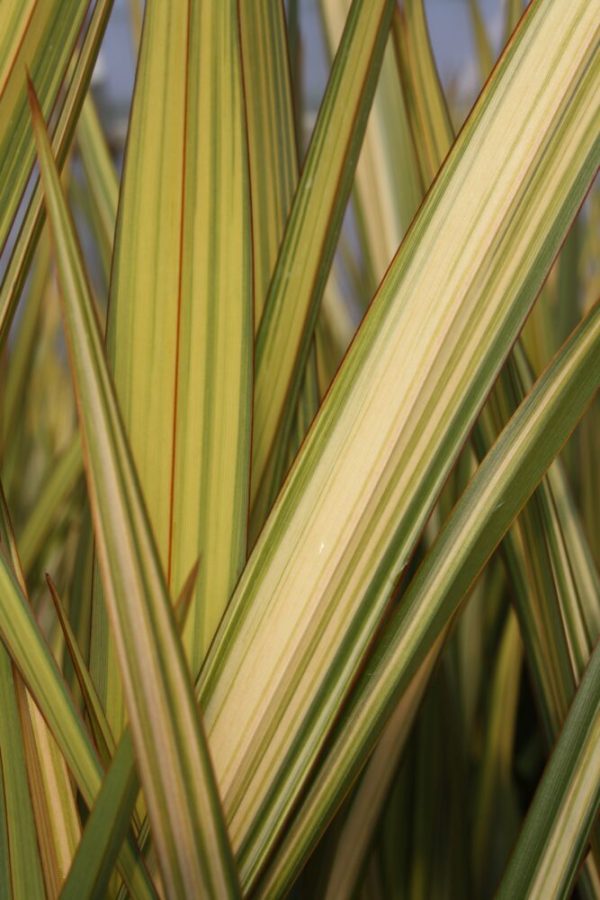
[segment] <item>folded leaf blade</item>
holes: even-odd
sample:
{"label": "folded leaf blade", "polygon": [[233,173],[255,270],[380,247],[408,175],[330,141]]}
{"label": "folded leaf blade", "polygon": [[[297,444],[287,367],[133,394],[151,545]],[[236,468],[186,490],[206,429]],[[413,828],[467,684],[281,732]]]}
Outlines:
{"label": "folded leaf blade", "polygon": [[250,210],[237,2],[204,2],[163,4],[155,1],[147,4],[118,219],[108,321],[107,344],[119,400],[171,592],[176,596],[196,558],[202,561],[197,588],[199,603],[193,605],[185,636],[193,671],[197,671],[245,559],[249,470],[252,375],[252,283]]}
{"label": "folded leaf blade", "polygon": [[165,581],[131,457],[104,354],[97,318],[39,106],[31,93],[34,126],[62,292],[64,317],[81,423],[82,442],[104,594],[116,642],[133,742],[164,882],[169,894],[236,896],[237,880],[208,752]]}

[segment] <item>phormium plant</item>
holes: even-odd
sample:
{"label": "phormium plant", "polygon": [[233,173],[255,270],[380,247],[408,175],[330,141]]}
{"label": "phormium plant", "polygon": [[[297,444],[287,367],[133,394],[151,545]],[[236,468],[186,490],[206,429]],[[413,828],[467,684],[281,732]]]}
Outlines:
{"label": "phormium plant", "polygon": [[597,2],[583,0],[506,1],[505,45],[497,61],[477,1],[466,0],[483,88],[469,112],[437,76],[422,0],[320,0],[320,24],[332,65],[310,135],[302,89],[301,3],[278,0],[148,0],[130,4],[137,68],[123,161],[109,142],[88,86],[112,7],[112,0],[4,0],[0,8],[0,478],[0,897],[171,897],[482,897],[600,897],[598,810],[600,794],[600,413],[595,396],[600,381],[599,202],[591,187],[600,159],[600,58]]}

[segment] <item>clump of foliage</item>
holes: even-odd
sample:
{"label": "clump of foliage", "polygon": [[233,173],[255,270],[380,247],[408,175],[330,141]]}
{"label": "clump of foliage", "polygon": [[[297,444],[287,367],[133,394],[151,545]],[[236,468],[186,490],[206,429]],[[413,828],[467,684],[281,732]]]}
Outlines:
{"label": "clump of foliage", "polygon": [[5,0],[0,11],[0,342],[0,897],[42,897],[461,897],[600,897],[598,810],[600,795],[600,409],[599,202],[591,187],[600,160],[598,7],[587,0],[507,0],[504,48],[497,62],[476,0],[467,0],[483,88],[469,112],[443,93],[432,53],[422,0],[320,0],[321,23],[332,66],[312,132],[305,142],[298,4],[267,0],[150,0],[130,3],[138,60],[122,171],[109,145],[88,84],[112,8],[111,0]]}

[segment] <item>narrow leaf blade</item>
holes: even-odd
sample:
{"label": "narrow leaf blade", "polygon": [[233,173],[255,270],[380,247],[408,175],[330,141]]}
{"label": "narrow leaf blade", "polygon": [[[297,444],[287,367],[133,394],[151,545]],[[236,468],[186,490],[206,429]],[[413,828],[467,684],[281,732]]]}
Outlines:
{"label": "narrow leaf blade", "polygon": [[31,88],[32,115],[62,291],[64,317],[79,409],[87,479],[105,597],[116,641],[135,750],[166,890],[172,893],[208,891],[225,896],[236,896],[236,875],[207,748],[154,539],[149,524],[106,362],[97,318],[41,112]]}
{"label": "narrow leaf blade", "polygon": [[455,614],[470,586],[579,420],[600,385],[600,306],[599,302],[528,396],[477,471],[408,588],[383,635],[339,723],[325,759],[307,797],[285,837],[272,868],[261,887],[260,896],[276,893],[290,884],[303,860],[361,769],[390,714],[410,682],[411,677]]}

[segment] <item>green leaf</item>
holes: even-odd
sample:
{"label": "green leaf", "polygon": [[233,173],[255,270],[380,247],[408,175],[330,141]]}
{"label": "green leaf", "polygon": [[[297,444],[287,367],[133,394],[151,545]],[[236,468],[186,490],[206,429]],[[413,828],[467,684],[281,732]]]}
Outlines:
{"label": "green leaf", "polygon": [[600,807],[600,646],[597,646],[577,692],[565,724],[540,783],[497,895],[502,900],[512,900],[515,896],[547,900],[569,896],[593,825]]}
{"label": "green leaf", "polygon": [[[477,794],[471,862],[477,896],[489,895],[495,886],[494,869],[490,862],[495,863],[499,852],[507,852],[509,848],[500,846],[492,856],[490,851],[494,844],[498,844],[498,823],[501,813],[500,805],[510,808],[516,822],[517,797],[512,780],[513,757],[523,653],[517,618],[510,609],[502,634],[491,686],[485,735]],[[506,832],[507,828],[501,828],[502,835]]]}
{"label": "green leaf", "polygon": [[480,79],[481,83],[485,83],[494,64],[494,53],[487,32],[486,27],[478,0],[467,0],[470,19],[473,32],[477,58],[480,71]]}
{"label": "green leaf", "polygon": [[[586,621],[586,611],[597,608],[596,578],[583,535],[571,509],[560,461],[556,461],[540,487],[520,517],[513,531],[504,541],[503,552],[513,586],[515,604],[550,748],[560,732],[578,681],[589,658],[596,637],[594,623]],[[523,398],[532,381],[522,350],[518,344],[506,370],[502,375],[490,400],[489,413],[482,417],[475,431],[475,442],[482,457],[487,452],[500,428]]]}
{"label": "green leaf", "polygon": [[3,4],[0,11],[0,87],[4,88],[12,70],[19,52],[19,48],[30,24],[32,10],[37,0],[26,0],[26,2],[20,3]]}
{"label": "green leaf", "polygon": [[[543,522],[541,534],[545,543],[560,614],[567,640],[571,665],[578,682],[583,673],[600,632],[598,597],[600,597],[600,578],[571,496],[562,461],[556,460],[534,498]],[[518,404],[532,386],[533,376],[523,349],[517,344],[508,370],[515,399]],[[546,595],[546,608],[550,596]]]}
{"label": "green leaf", "polygon": [[453,141],[453,129],[436,68],[427,28],[423,0],[406,0],[404,7],[397,9],[393,21],[393,32],[397,61],[405,93],[412,132],[415,141],[424,187],[428,188],[449,151]]}
{"label": "green leaf", "polygon": [[452,465],[523,322],[595,172],[599,157],[594,98],[600,85],[600,58],[593,39],[589,6],[584,0],[543,0],[530,10],[469,118],[379,290],[325,400],[239,582],[200,679],[199,691],[232,841],[239,854],[243,885],[247,885],[263,862],[316,757]]}
{"label": "green leaf", "polygon": [[[96,752],[85,730],[49,650],[42,636],[20,587],[4,556],[0,553],[0,631],[3,640],[54,736],[87,805],[91,808],[100,788],[103,774]],[[119,859],[120,869],[134,897],[155,897],[145,869],[135,857],[130,844],[125,844]]]}
{"label": "green leaf", "polygon": [[15,684],[15,676],[10,658],[4,647],[0,647],[0,708],[2,712],[0,719],[0,792],[3,796],[8,843],[8,858],[6,863],[10,884],[9,896],[18,900],[44,896],[44,884],[25,760],[25,752]]}
{"label": "green leaf", "polygon": [[321,107],[288,220],[256,340],[254,411],[252,455],[252,486],[253,518],[261,523],[279,488],[284,471],[292,424],[320,302],[337,242],[388,34],[393,4],[390,0],[375,0],[371,3],[354,0]]}
{"label": "green leaf", "polygon": [[[237,2],[162,3],[152,0],[147,5],[129,133],[117,227],[108,320],[107,345],[119,401],[171,593],[176,596],[196,559],[202,559],[197,588],[199,602],[193,605],[184,640],[193,672],[197,672],[245,559],[250,448],[252,372],[252,284],[250,211]],[[117,732],[121,725],[118,709],[108,717]]]}
{"label": "green leaf", "polygon": [[[133,815],[135,830],[142,849],[148,834],[144,806],[138,802],[137,816],[134,810],[139,790],[139,783],[129,728],[125,728],[115,751],[111,734],[107,742],[106,735],[109,730],[95,694],[95,689],[76,647],[72,647],[73,636],[69,625],[61,609],[61,623],[75,662],[75,667],[98,742],[112,747],[111,777],[104,780],[94,808],[94,818],[85,837],[85,842],[79,849],[76,871],[72,873],[72,889],[76,896],[85,894],[84,884],[103,883],[112,871],[127,827]],[[178,628],[182,630],[191,604],[195,598],[195,587],[199,567],[197,563],[192,569],[175,604],[175,612]],[[58,609],[61,605],[53,585],[49,582],[54,601]],[[101,894],[101,887],[96,887],[97,894]]]}
{"label": "green leaf", "polygon": [[15,437],[22,425],[22,408],[23,400],[29,384],[35,356],[36,343],[40,321],[40,315],[50,270],[50,245],[47,235],[39,244],[39,251],[32,271],[30,288],[24,300],[24,306],[18,329],[11,341],[8,366],[2,392],[2,436],[3,478],[5,486],[8,486],[7,471],[10,467],[6,457],[18,451],[18,439],[15,443]]}
{"label": "green leaf", "polygon": [[[36,11],[11,71],[5,91],[0,100],[0,171],[2,175],[0,226],[7,229],[12,225],[16,208],[33,164],[35,154],[26,99],[26,64],[40,92],[44,92],[44,111],[51,109],[61,86],[62,75],[73,48],[72,39],[81,39],[80,49],[72,61],[73,70],[68,84],[60,94],[61,102],[53,135],[53,148],[60,167],[64,164],[74,131],[78,115],[86,93],[114,0],[99,0],[81,29],[82,18],[89,8],[88,0],[48,0],[36,3]],[[5,341],[41,230],[44,218],[42,192],[38,182],[26,204],[23,218],[14,245],[8,248],[8,260],[0,288],[0,346]],[[0,239],[2,247],[5,234]]]}
{"label": "green leaf", "polygon": [[[254,297],[254,330],[258,330],[298,179],[298,161],[290,73],[284,11],[281,5],[262,0],[257,4],[239,4],[240,32],[248,147],[252,217],[252,237]],[[309,355],[296,416],[296,428],[288,450],[293,458],[319,405],[314,347]],[[253,519],[254,532],[250,536],[251,544],[262,524],[266,510],[261,510]]]}
{"label": "green leaf", "polygon": [[523,4],[522,0],[507,0],[505,7],[505,20],[504,37],[505,43],[509,38],[513,31],[516,27],[523,12]]}
{"label": "green leaf", "polygon": [[[372,289],[379,283],[412,219],[421,199],[422,189],[413,140],[409,126],[405,100],[399,79],[391,36],[387,44],[356,171],[353,200],[359,223],[359,238],[374,281]],[[331,56],[339,43],[351,0],[325,0],[320,5]]]}
{"label": "green leaf", "polygon": [[561,351],[513,417],[477,471],[404,594],[344,712],[311,789],[287,832],[258,895],[277,895],[288,885],[364,764],[391,713],[436,640],[455,615],[470,586],[537,485],[600,386],[600,306],[599,302]]}
{"label": "green leaf", "polygon": [[92,96],[88,94],[82,108],[77,131],[77,140],[90,192],[99,248],[105,272],[110,273],[118,201],[119,185],[117,177]]}
{"label": "green leaf", "polygon": [[[130,732],[126,732],[105,778],[95,804],[87,821],[82,838],[61,895],[61,900],[79,900],[84,897],[104,897],[114,865],[114,861],[126,834],[139,789],[139,782],[135,766]],[[113,802],[118,797],[118,804]]]}
{"label": "green leaf", "polygon": [[82,474],[81,444],[77,435],[54,465],[37,499],[36,503],[19,536],[19,547],[24,571],[29,572],[47,543],[49,537],[59,521],[64,517],[65,503],[71,495]]}
{"label": "green leaf", "polygon": [[244,82],[245,109],[248,134],[248,151],[252,208],[254,304],[254,329],[258,329],[261,320],[268,289],[298,178],[298,164],[283,4],[261,1],[239,4],[241,53]]}
{"label": "green leaf", "polygon": [[[80,833],[80,825],[71,784],[63,757],[31,695],[26,689],[20,674],[10,661],[9,648],[0,645],[0,654],[3,660],[4,676],[10,672],[11,678],[4,681],[5,700],[0,706],[11,730],[3,735],[7,742],[2,749],[4,772],[7,782],[5,800],[9,817],[8,830],[12,838],[11,855],[15,857],[15,876],[19,881],[24,875],[29,885],[24,890],[29,891],[37,880],[37,865],[31,854],[33,845],[39,850],[45,888],[50,895],[58,892],[71,861]],[[0,485],[0,553],[25,596],[26,592],[25,581],[4,496]],[[19,730],[21,734],[31,807],[23,794],[18,745]],[[29,810],[33,812],[35,832],[32,845],[31,834],[27,837]],[[16,711],[13,702],[18,705],[19,725],[17,729],[14,717]],[[13,890],[18,891],[20,886],[13,884]],[[27,866],[27,873],[18,869]],[[16,799],[19,806],[12,807]],[[21,834],[15,835],[15,827]]]}
{"label": "green leaf", "polygon": [[358,879],[373,841],[375,828],[380,818],[415,718],[446,637],[447,632],[441,635],[431,649],[412,679],[389,718],[363,775],[344,822],[337,840],[327,883],[326,899],[339,900],[353,897]]}
{"label": "green leaf", "polygon": [[[3,777],[4,776],[0,775],[0,890],[3,896],[10,896],[11,891],[10,864],[10,856],[8,826],[6,816],[6,806],[4,794]],[[0,770],[2,767],[2,761],[0,756]]]}
{"label": "green leaf", "polygon": [[103,765],[108,767],[115,750],[115,742],[93,682],[84,661],[76,639],[56,588],[51,578],[47,575],[47,582],[58,619],[80,688],[96,746]]}
{"label": "green leaf", "polygon": [[[35,150],[30,133],[26,86],[26,70],[36,84],[41,103],[46,114],[53,108],[72,56],[76,51],[76,42],[88,4],[87,0],[49,0],[49,2],[30,4],[29,15],[16,24],[13,12],[13,41],[9,43],[3,33],[1,49],[5,52],[0,59],[0,72],[2,76],[0,83],[0,247],[4,246],[35,159]],[[10,33],[12,23],[6,23]]]}
{"label": "green leaf", "polygon": [[[551,485],[555,473],[560,471],[560,460],[556,460],[547,474],[547,484],[543,483],[513,529],[505,536],[501,550],[510,580],[514,605],[517,613],[540,719],[547,747],[551,749],[560,733],[582,671],[581,663],[577,665],[570,648],[584,649],[582,660],[589,658],[586,636],[586,625],[579,602],[565,608],[564,601],[570,598],[560,596],[554,577],[556,559],[552,560],[548,552],[551,548],[543,529],[557,526],[554,511],[560,509],[552,494],[557,484]],[[571,527],[569,556],[566,569],[559,557],[558,562],[564,573],[586,573],[585,542],[581,533]],[[588,856],[579,885],[584,897],[596,897],[597,872],[594,860]],[[478,426],[479,438],[485,437],[484,416]],[[597,609],[598,592],[594,592],[589,608]],[[552,515],[548,518],[547,499],[551,501]],[[487,436],[486,441],[495,433],[493,429]]]}
{"label": "green leaf", "polygon": [[[513,531],[504,541],[503,550],[513,582],[514,601],[549,748],[553,746],[562,728],[576,689],[597,638],[598,596],[597,577],[586,542],[569,499],[561,461],[557,460],[519,518]],[[522,348],[518,342],[488,402],[498,428],[525,395],[533,380]],[[488,419],[483,416],[475,431],[476,442],[486,451],[491,442]],[[589,875],[591,861],[585,863]]]}
{"label": "green leaf", "polygon": [[64,319],[78,405],[87,481],[104,593],[115,638],[137,762],[166,891],[173,896],[203,892],[221,896],[236,896],[237,880],[204,735],[155,542],[153,538],[107,365],[93,301],[83,268],[74,229],[64,198],[41,112],[31,88],[33,121],[62,293]]}
{"label": "green leaf", "polygon": [[[503,545],[530,664],[551,742],[560,729],[575,689],[569,646],[573,648],[580,661],[579,674],[587,661],[595,636],[581,614],[597,610],[598,580],[585,538],[575,518],[560,462],[556,460],[532,502],[537,512],[526,510],[521,519],[527,532],[517,539],[510,532]],[[408,95],[414,99],[413,108],[429,110],[429,117],[416,117],[413,126],[426,183],[432,181],[453,141],[452,128],[427,36],[421,0],[408,0],[406,20],[397,34],[399,43],[410,64],[402,69]],[[533,383],[523,351],[518,340],[506,370],[502,372],[485,414],[476,422],[473,440],[484,456]],[[565,635],[564,620],[568,627]]]}

